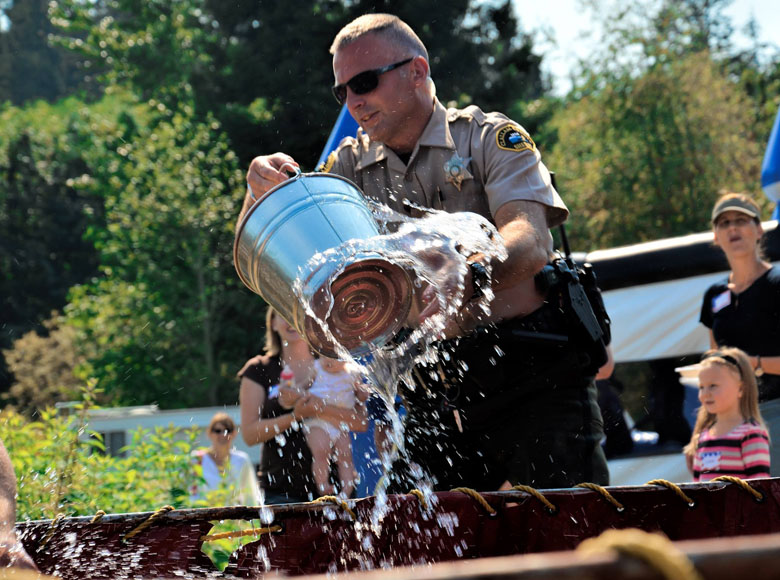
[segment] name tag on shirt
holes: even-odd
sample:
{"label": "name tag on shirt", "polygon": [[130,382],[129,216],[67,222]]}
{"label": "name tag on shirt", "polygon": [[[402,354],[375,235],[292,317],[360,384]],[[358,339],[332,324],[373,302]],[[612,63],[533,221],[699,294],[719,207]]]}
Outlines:
{"label": "name tag on shirt", "polygon": [[722,293],[712,298],[712,310],[713,314],[718,312],[724,308],[731,304],[731,294],[730,290],[727,290]]}
{"label": "name tag on shirt", "polygon": [[721,453],[716,451],[714,452],[702,452],[701,457],[702,469],[707,470],[713,470],[718,468],[720,463],[720,459]]}

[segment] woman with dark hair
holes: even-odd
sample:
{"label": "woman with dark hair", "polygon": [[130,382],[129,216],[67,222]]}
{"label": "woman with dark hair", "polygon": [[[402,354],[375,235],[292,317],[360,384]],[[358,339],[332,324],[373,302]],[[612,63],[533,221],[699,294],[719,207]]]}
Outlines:
{"label": "woman with dark hair", "polygon": [[771,454],[773,475],[778,475],[780,460],[780,270],[764,259],[760,247],[764,232],[760,218],[760,209],[754,200],[745,194],[727,192],[718,199],[712,211],[712,221],[715,244],[723,250],[731,270],[727,278],[712,285],[705,293],[700,320],[710,331],[711,348],[730,346],[739,348],[745,352],[758,379],[759,397],[762,413],[772,441]]}
{"label": "woman with dark hair", "polygon": [[[300,421],[317,416],[335,424],[343,424],[352,431],[364,431],[367,427],[365,406],[359,400],[352,409],[326,404],[319,398],[306,392],[314,379],[314,357],[307,343],[290,324],[269,307],[266,318],[266,336],[265,353],[249,360],[240,371],[240,400],[242,436],[248,445],[265,444],[261,456],[260,484],[267,504],[311,501],[318,496],[317,487],[312,474],[312,459]],[[292,371],[292,384],[280,384],[283,370]]]}

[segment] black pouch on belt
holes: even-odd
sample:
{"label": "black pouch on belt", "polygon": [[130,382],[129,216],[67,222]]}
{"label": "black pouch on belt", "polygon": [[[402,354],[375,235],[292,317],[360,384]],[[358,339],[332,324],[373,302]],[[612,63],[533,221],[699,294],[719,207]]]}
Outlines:
{"label": "black pouch on belt", "polygon": [[606,347],[611,341],[611,322],[608,315],[591,264],[579,266],[571,259],[559,257],[550,262],[536,277],[536,284],[540,291],[546,292],[550,301],[557,300],[562,311],[567,318],[570,330],[569,334],[572,341],[587,352],[591,360],[593,374],[609,360]]}

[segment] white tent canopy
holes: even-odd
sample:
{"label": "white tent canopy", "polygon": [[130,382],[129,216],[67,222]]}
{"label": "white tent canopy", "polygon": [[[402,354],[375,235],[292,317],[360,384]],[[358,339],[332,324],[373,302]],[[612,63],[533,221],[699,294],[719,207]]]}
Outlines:
{"label": "white tent canopy", "polygon": [[[602,290],[606,307],[612,321],[612,349],[617,363],[676,357],[701,353],[709,348],[709,332],[699,321],[701,306],[704,293],[711,284],[726,277],[728,273],[728,265],[721,251],[712,244],[712,232],[696,234],[607,250],[601,250],[574,257],[592,263]],[[780,260],[780,231],[775,220],[763,223],[766,234],[766,252],[771,260]]]}

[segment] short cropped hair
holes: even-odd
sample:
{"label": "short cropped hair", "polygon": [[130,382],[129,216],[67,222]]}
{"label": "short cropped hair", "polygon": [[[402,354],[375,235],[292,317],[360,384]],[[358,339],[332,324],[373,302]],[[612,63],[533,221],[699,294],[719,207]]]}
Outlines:
{"label": "short cropped hair", "polygon": [[212,418],[209,424],[208,430],[211,431],[215,425],[220,424],[224,427],[223,428],[229,431],[235,431],[236,426],[231,416],[226,413],[222,412],[217,412]]}
{"label": "short cropped hair", "polygon": [[400,47],[408,49],[411,56],[422,56],[429,62],[427,49],[411,27],[396,16],[382,13],[376,13],[360,16],[342,28],[336,36],[330,48],[330,54],[335,55],[337,51],[369,33],[380,34]]}

